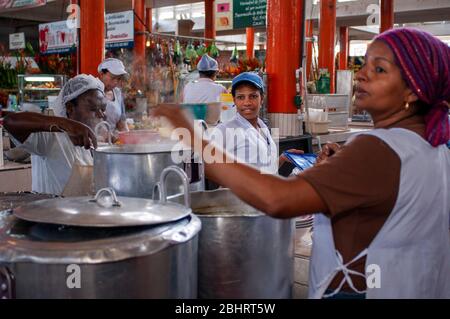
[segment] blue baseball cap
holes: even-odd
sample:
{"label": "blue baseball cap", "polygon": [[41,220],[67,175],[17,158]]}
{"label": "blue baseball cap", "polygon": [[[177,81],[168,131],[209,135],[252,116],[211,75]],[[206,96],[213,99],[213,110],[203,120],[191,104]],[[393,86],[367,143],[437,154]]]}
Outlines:
{"label": "blue baseball cap", "polygon": [[249,82],[263,92],[264,92],[264,84],[262,78],[257,74],[253,72],[244,72],[233,78],[232,83],[232,91],[233,93],[238,84],[242,83],[243,82]]}

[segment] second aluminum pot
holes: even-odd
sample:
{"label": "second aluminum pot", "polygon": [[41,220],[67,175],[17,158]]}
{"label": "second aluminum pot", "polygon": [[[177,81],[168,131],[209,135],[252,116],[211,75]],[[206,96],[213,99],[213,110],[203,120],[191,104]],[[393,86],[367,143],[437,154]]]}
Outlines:
{"label": "second aluminum pot", "polygon": [[[202,223],[202,229],[199,236],[198,283],[198,298],[227,299],[243,298],[258,299],[279,299],[292,297],[294,264],[294,238],[295,224],[293,220],[273,219],[243,202],[228,189],[220,189],[215,191],[191,192],[191,206],[193,213],[199,217]],[[170,201],[183,202],[183,196],[170,197]]]}

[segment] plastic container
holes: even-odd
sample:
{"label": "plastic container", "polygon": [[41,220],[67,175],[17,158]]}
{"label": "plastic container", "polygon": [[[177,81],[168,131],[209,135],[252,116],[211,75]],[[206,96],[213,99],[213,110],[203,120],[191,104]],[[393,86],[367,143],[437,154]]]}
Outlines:
{"label": "plastic container", "polygon": [[189,111],[195,119],[200,120],[206,120],[208,105],[206,104],[191,104],[183,103],[185,104],[181,104],[183,108]]}
{"label": "plastic container", "polygon": [[182,107],[190,112],[193,117],[197,120],[203,120],[209,125],[213,125],[213,126],[217,124],[221,117],[222,107],[222,102],[211,102],[213,103],[191,104],[182,104]]}
{"label": "plastic container", "polygon": [[310,122],[309,124],[311,129],[311,133],[314,134],[328,134],[329,132],[329,123],[331,123],[331,121],[325,121],[323,122]]}

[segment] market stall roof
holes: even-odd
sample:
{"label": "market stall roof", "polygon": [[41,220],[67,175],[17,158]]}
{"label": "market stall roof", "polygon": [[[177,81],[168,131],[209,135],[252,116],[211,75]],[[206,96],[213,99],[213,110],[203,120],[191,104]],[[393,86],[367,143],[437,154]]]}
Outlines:
{"label": "market stall roof", "polygon": [[[434,21],[446,21],[450,15],[450,2],[447,0],[395,0],[395,23],[408,23]],[[0,18],[45,22],[64,20],[67,16],[66,9],[71,0],[47,0],[47,5],[33,8],[12,11],[0,12]],[[354,0],[356,1],[342,2],[337,4],[337,25],[357,26],[366,25],[366,21],[369,14],[368,10],[371,5],[378,4],[379,0]],[[106,13],[125,11],[132,9],[132,0],[105,0]],[[148,0],[145,2],[155,8],[192,3],[201,2],[201,0]],[[314,20],[318,20],[319,10],[319,5],[311,5],[307,1],[306,12],[306,17]]]}
{"label": "market stall roof", "polygon": [[[10,11],[0,11],[0,43],[8,43],[9,34],[17,32],[26,32],[28,41],[37,45],[38,35],[36,31],[37,25],[45,22],[60,21],[66,19],[68,15],[66,9],[71,0],[48,0],[46,6]],[[401,24],[433,21],[440,22],[449,20],[450,12],[450,0],[395,0],[395,23]],[[378,0],[358,0],[347,2],[337,2],[337,26],[366,26],[369,6],[380,3]],[[132,0],[105,0],[106,13],[125,11],[132,9]],[[201,0],[148,0],[145,2],[155,8],[199,2]],[[350,29],[350,39],[369,39],[373,37],[373,33],[367,29]],[[317,29],[319,7],[317,4],[312,6],[307,1],[306,17],[315,21]],[[436,27],[440,30],[435,30],[435,27],[427,26],[428,30],[437,35],[450,35],[450,26],[446,24]],[[243,29],[218,33],[218,35],[242,33]],[[172,32],[163,28],[158,32]],[[169,21],[165,21],[167,25],[173,28]],[[202,23],[195,23],[201,28]],[[259,28],[257,32],[265,30]],[[197,33],[202,31],[196,28]]]}

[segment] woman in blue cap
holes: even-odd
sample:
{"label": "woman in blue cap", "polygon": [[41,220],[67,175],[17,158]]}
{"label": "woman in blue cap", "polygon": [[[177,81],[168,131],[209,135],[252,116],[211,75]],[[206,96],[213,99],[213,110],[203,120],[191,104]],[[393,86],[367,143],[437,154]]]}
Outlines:
{"label": "woman in blue cap", "polygon": [[[283,156],[278,159],[278,150],[267,126],[259,117],[260,110],[262,106],[264,95],[264,82],[258,74],[251,72],[245,72],[240,74],[233,79],[231,91],[237,112],[234,118],[227,122],[218,125],[211,135],[211,139],[220,145],[228,152],[243,162],[268,173],[277,173],[278,169],[278,164],[281,164],[287,159]],[[289,150],[293,152],[302,152],[298,150]]]}
{"label": "woman in blue cap", "polygon": [[223,86],[214,82],[218,71],[219,70],[217,61],[212,58],[208,54],[204,54],[197,65],[197,69],[201,77],[196,81],[188,83],[184,88],[182,102],[191,104],[204,103],[216,103],[220,102],[220,96],[222,93],[226,93],[226,88]]}

